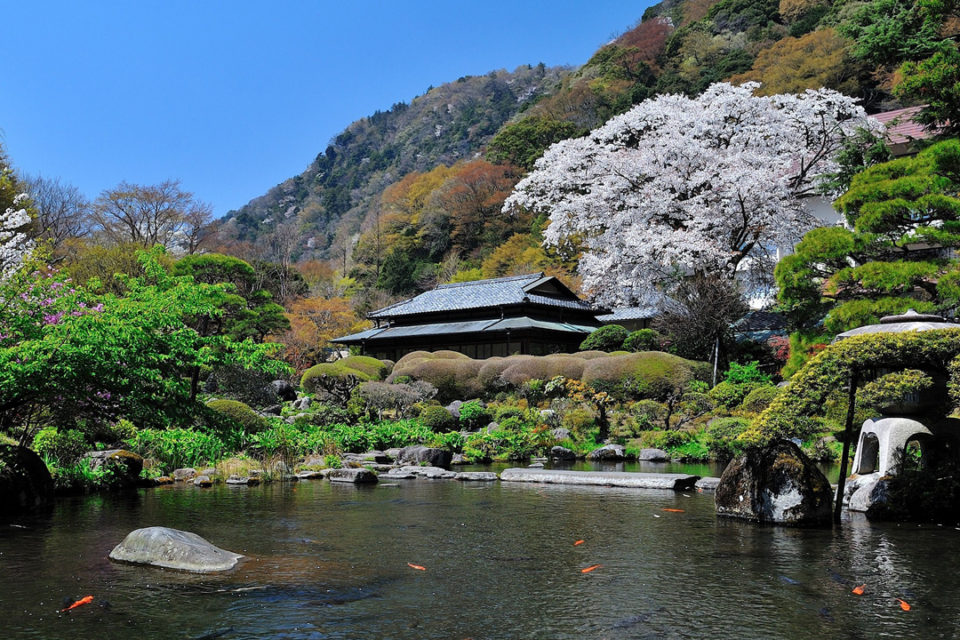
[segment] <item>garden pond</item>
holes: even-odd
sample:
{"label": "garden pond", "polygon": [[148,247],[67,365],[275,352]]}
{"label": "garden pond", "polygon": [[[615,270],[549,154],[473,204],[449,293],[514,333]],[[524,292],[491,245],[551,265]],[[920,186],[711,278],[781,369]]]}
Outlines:
{"label": "garden pond", "polygon": [[[871,523],[856,516],[834,531],[763,527],[715,517],[712,494],[589,487],[413,480],[362,487],[318,481],[204,489],[182,486],[59,499],[53,513],[0,522],[0,598],[3,638],[136,638],[140,640],[205,638],[395,638],[401,639],[570,638],[952,638],[960,635],[960,529],[930,525]],[[249,556],[235,570],[220,575],[198,575],[113,563],[106,556],[132,529],[156,525],[194,531],[217,545]],[[94,601],[62,615],[58,610],[86,594]],[[714,474],[709,466],[661,469]],[[863,596],[851,593],[856,585],[865,585]]]}

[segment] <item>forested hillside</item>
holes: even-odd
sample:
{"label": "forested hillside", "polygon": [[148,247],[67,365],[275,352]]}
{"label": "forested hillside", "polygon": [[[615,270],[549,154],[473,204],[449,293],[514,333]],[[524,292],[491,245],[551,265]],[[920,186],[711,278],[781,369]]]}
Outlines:
{"label": "forested hillside", "polygon": [[303,173],[288,180],[236,211],[230,212],[221,233],[227,241],[254,244],[283,224],[294,224],[303,243],[294,250],[298,256],[333,257],[343,252],[345,245],[367,215],[372,204],[385,187],[413,171],[422,171],[474,157],[507,120],[553,88],[566,71],[541,65],[521,67],[512,72],[493,71],[484,76],[468,76],[430,90],[408,102],[398,102],[387,111],[375,113],[352,123],[319,154]]}
{"label": "forested hillside", "polygon": [[949,18],[932,25],[910,2],[833,0],[666,0],[648,9],[638,23],[599,49],[583,66],[573,71],[535,66],[462,78],[351,124],[300,174],[227,216],[219,228],[218,249],[243,256],[285,263],[325,259],[358,289],[403,295],[446,280],[496,276],[537,268],[574,276],[578,248],[546,253],[540,246],[543,221],[522,215],[507,219],[499,212],[503,200],[546,148],[557,141],[581,135],[648,98],[669,92],[696,96],[715,81],[760,81],[762,95],[827,87],[858,98],[869,113],[919,102],[916,95],[893,91],[899,65],[929,55],[922,42],[903,34],[935,29],[947,35],[957,27]]}

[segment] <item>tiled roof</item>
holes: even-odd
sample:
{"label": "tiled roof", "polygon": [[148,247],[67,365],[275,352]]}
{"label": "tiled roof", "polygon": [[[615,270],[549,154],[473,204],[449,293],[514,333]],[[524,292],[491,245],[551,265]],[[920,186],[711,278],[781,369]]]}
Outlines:
{"label": "tiled roof", "polygon": [[586,335],[594,331],[596,327],[557,322],[538,320],[524,316],[503,319],[457,322],[451,322],[372,329],[355,334],[332,339],[331,341],[342,344],[355,344],[370,340],[410,338],[424,336],[458,335],[472,333],[482,333],[486,334],[529,329]]}
{"label": "tiled roof", "polygon": [[642,306],[638,307],[622,307],[614,308],[611,313],[596,316],[597,320],[603,323],[614,323],[618,321],[638,320],[650,319],[656,317],[656,309],[651,306]]}
{"label": "tiled roof", "polygon": [[916,140],[923,140],[934,136],[937,132],[925,128],[922,124],[916,122],[912,119],[923,107],[915,106],[876,114],[872,116],[882,123],[887,126],[886,135],[887,142],[894,145],[906,143]]}
{"label": "tiled roof", "polygon": [[561,298],[529,293],[531,289],[537,288],[550,280],[541,273],[442,285],[408,300],[402,301],[368,314],[369,318],[389,318],[439,312],[488,308],[527,302],[545,306],[592,311],[593,307],[588,303],[575,297]]}

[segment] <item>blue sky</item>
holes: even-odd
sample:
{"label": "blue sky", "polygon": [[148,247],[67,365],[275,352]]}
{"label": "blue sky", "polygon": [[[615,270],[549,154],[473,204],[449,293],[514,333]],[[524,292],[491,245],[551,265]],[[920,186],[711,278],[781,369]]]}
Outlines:
{"label": "blue sky", "polygon": [[17,169],[74,183],[90,198],[122,181],[149,184],[176,177],[220,216],[303,170],[328,141],[352,121],[425,92],[427,87],[500,68],[512,69],[522,64],[580,65],[603,43],[634,24],[653,1],[593,0],[446,2],[424,1],[261,2],[198,0],[62,1],[26,0],[8,3],[3,12],[6,27],[0,41],[0,139]]}

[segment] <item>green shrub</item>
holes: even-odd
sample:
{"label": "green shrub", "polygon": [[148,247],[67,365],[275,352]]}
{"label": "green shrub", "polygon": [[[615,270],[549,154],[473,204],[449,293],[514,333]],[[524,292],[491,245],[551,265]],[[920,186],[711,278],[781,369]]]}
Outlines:
{"label": "green shrub", "polygon": [[33,449],[42,457],[49,458],[61,467],[73,465],[91,448],[87,441],[83,432],[73,429],[61,430],[55,427],[45,427],[36,434],[33,441]]}
{"label": "green shrub", "polygon": [[654,400],[641,400],[630,405],[629,410],[630,414],[634,416],[640,430],[650,429],[658,425],[662,424],[666,416],[667,408],[661,403]]}
{"label": "green shrub", "polygon": [[671,456],[687,462],[702,461],[710,460],[710,451],[705,444],[696,440],[692,440],[678,446],[672,447],[670,451]]}
{"label": "green shrub", "polygon": [[661,352],[642,352],[633,354],[615,355],[589,360],[585,366],[582,381],[597,391],[603,391],[620,400],[643,399],[663,400],[684,394],[693,380],[708,380],[711,371],[710,364],[687,360],[674,355]]}
{"label": "green shrub", "polygon": [[735,362],[730,364],[725,376],[725,381],[735,384],[770,384],[771,380],[771,376],[765,373],[760,370],[758,361],[752,361],[742,365]]}
{"label": "green shrub", "polygon": [[425,406],[420,413],[419,420],[422,424],[434,432],[444,432],[449,431],[455,427],[457,423],[455,419],[446,408],[438,405],[434,406]]}
{"label": "green shrub", "polygon": [[484,426],[489,423],[491,419],[491,415],[489,411],[477,401],[469,401],[461,405],[459,411],[459,422],[462,427],[472,430]]}
{"label": "green shrub", "polygon": [[561,419],[561,426],[569,431],[578,438],[582,438],[595,427],[595,415],[590,411],[581,407],[576,407],[565,412]]}
{"label": "green shrub", "polygon": [[661,342],[664,336],[652,329],[642,329],[631,332],[623,342],[623,349],[630,352],[655,351],[661,350]]}
{"label": "green shrub", "polygon": [[730,409],[739,406],[744,400],[746,396],[759,386],[757,383],[737,384],[726,381],[722,381],[708,392],[710,399],[718,406]]}
{"label": "green shrub", "polygon": [[743,452],[743,445],[738,440],[739,436],[749,427],[750,421],[743,418],[729,417],[727,418],[717,418],[711,421],[705,428],[703,439],[705,444],[713,453],[718,460],[727,460]]}
{"label": "green shrub", "polygon": [[313,366],[305,371],[301,378],[301,387],[308,392],[313,393],[324,392],[331,393],[331,383],[352,383],[351,389],[361,382],[379,380],[385,376],[386,366],[379,360],[365,356],[350,356],[335,362],[321,363]]}
{"label": "green shrub", "polygon": [[580,351],[598,350],[601,351],[610,352],[618,350],[622,348],[626,339],[630,335],[627,329],[619,325],[607,325],[599,328],[594,331],[580,344]]}
{"label": "green shrub", "polygon": [[338,363],[349,369],[356,370],[369,376],[369,380],[382,380],[386,378],[391,368],[389,365],[382,361],[369,356],[357,356],[353,355],[341,360]]}
{"label": "green shrub", "polygon": [[740,406],[742,410],[753,413],[759,413],[765,410],[780,392],[779,388],[773,385],[756,387],[746,395]]}
{"label": "green shrub", "polygon": [[269,426],[268,421],[259,415],[251,408],[247,405],[239,401],[224,399],[217,399],[208,401],[206,406],[242,428],[245,434],[249,434],[256,433],[265,429]]}
{"label": "green shrub", "polygon": [[655,448],[664,450],[668,450],[679,446],[692,440],[693,436],[690,432],[681,430],[649,430],[638,433],[638,443],[643,448]]}
{"label": "green shrub", "polygon": [[228,449],[225,443],[215,435],[191,429],[175,429],[141,429],[127,443],[131,450],[146,458],[151,458],[157,461],[160,466],[167,471],[183,467],[199,467],[209,463],[215,463],[227,455]]}

